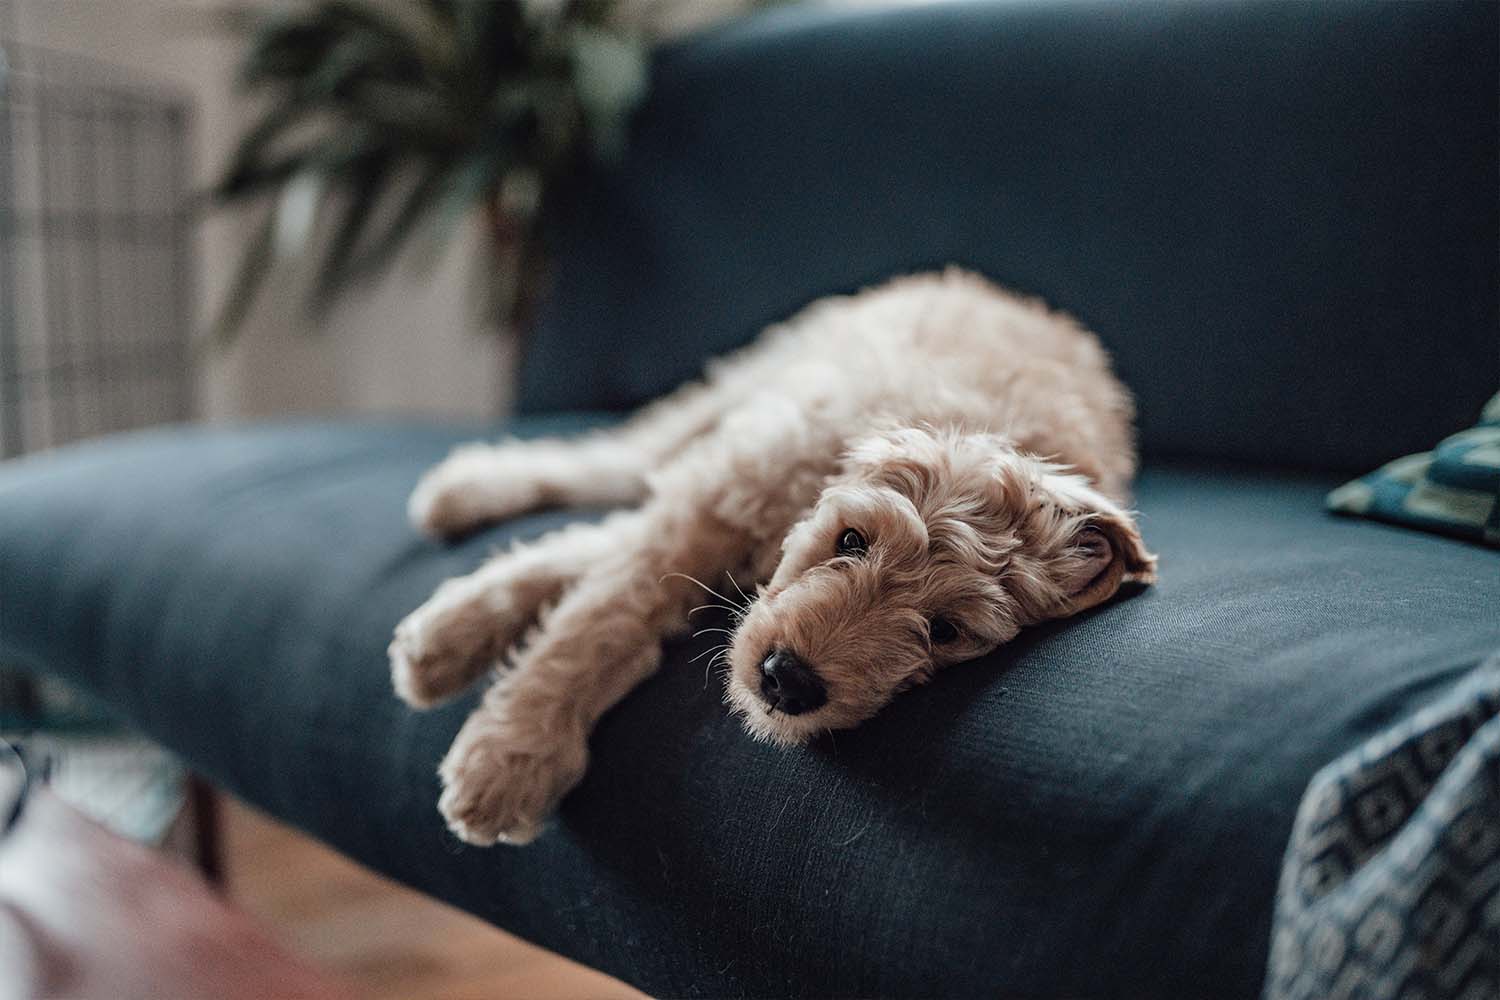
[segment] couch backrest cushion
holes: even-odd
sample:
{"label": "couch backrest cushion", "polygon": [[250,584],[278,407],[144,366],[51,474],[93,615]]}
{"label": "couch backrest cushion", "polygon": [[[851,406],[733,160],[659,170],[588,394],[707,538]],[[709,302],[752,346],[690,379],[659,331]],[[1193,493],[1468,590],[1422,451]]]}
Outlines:
{"label": "couch backrest cushion", "polygon": [[1499,8],[1493,4],[1168,4],[1149,7],[1034,3],[956,3],[895,9],[784,8],[663,48],[625,163],[589,179],[586,196],[557,220],[555,287],[528,348],[520,398],[524,410],[633,407],[697,373],[705,357],[749,340],[761,327],[820,295],[854,289],[894,273],[960,262],[1075,313],[1100,333],[1139,400],[1146,453],[1356,470],[1417,449],[1469,423],[1500,381]]}

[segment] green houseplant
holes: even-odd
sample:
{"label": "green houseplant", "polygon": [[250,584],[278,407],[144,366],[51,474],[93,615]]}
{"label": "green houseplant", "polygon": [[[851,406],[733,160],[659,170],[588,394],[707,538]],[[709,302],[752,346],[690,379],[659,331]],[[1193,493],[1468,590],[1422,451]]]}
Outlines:
{"label": "green houseplant", "polygon": [[220,206],[252,203],[260,215],[218,319],[221,334],[238,328],[276,260],[312,248],[317,256],[310,305],[321,309],[354,285],[383,271],[418,231],[441,238],[471,212],[482,212],[496,264],[495,320],[524,331],[545,277],[537,224],[544,206],[563,191],[585,157],[608,158],[619,154],[629,116],[645,94],[647,82],[646,52],[639,34],[615,22],[616,0],[428,0],[395,4],[362,0],[314,0],[292,6],[236,8],[231,20],[250,40],[237,77],[242,89],[261,103],[260,117],[247,129],[211,194]]}

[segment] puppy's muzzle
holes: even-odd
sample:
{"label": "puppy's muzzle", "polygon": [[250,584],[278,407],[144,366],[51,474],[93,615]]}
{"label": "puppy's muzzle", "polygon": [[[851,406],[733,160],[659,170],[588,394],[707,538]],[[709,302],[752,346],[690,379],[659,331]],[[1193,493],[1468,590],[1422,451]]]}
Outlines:
{"label": "puppy's muzzle", "polygon": [[761,677],[760,692],[770,711],[779,710],[788,715],[797,715],[817,709],[827,702],[826,689],[812,668],[794,653],[783,649],[772,649],[760,664]]}

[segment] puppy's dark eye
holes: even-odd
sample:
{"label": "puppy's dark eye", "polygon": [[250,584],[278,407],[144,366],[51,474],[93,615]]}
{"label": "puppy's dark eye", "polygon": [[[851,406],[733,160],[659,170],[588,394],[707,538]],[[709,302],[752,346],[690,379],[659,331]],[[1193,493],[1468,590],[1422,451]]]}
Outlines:
{"label": "puppy's dark eye", "polygon": [[866,553],[868,547],[865,537],[855,529],[846,529],[839,537],[836,544],[836,554],[842,556],[860,556]]}
{"label": "puppy's dark eye", "polygon": [[946,618],[939,616],[929,620],[929,639],[935,646],[954,642],[959,636],[959,630],[953,623]]}

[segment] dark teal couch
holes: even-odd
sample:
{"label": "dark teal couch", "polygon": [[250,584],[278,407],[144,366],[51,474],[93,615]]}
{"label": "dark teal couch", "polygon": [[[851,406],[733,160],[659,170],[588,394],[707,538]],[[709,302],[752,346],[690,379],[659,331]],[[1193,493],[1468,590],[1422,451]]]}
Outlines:
{"label": "dark teal couch", "polygon": [[456,442],[494,429],[366,423],[171,429],[99,441],[0,467],[0,659],[75,680],[225,786],[383,872],[661,996],[1255,996],[1262,986],[1279,866],[1302,789],[1318,767],[1450,689],[1500,643],[1500,555],[1471,545],[1322,513],[1322,494],[1345,477],[1467,426],[1500,381],[1498,8],[1491,4],[1171,4],[1147,7],[959,3],[888,11],[781,9],[663,50],[625,164],[590,178],[580,201],[552,222],[557,286],[527,350],[517,433],[574,430],[641,403],[807,300],[909,270],[958,261],[1075,312],[1101,334],[1139,398],[1145,466],[1136,497],[1148,543],[1161,555],[1161,584],[1079,619],[1039,629],[907,696],[865,726],[799,751],[776,751],[746,739],[694,658],[705,641],[675,643],[660,674],[605,718],[594,741],[593,768],[547,835],[524,850],[466,848],[443,831],[434,768],[469,704],[415,715],[390,695],[384,649],[393,625],[447,576],[467,571],[506,539],[533,536],[580,514],[527,516],[449,549],[412,534],[402,504],[417,475]]}

